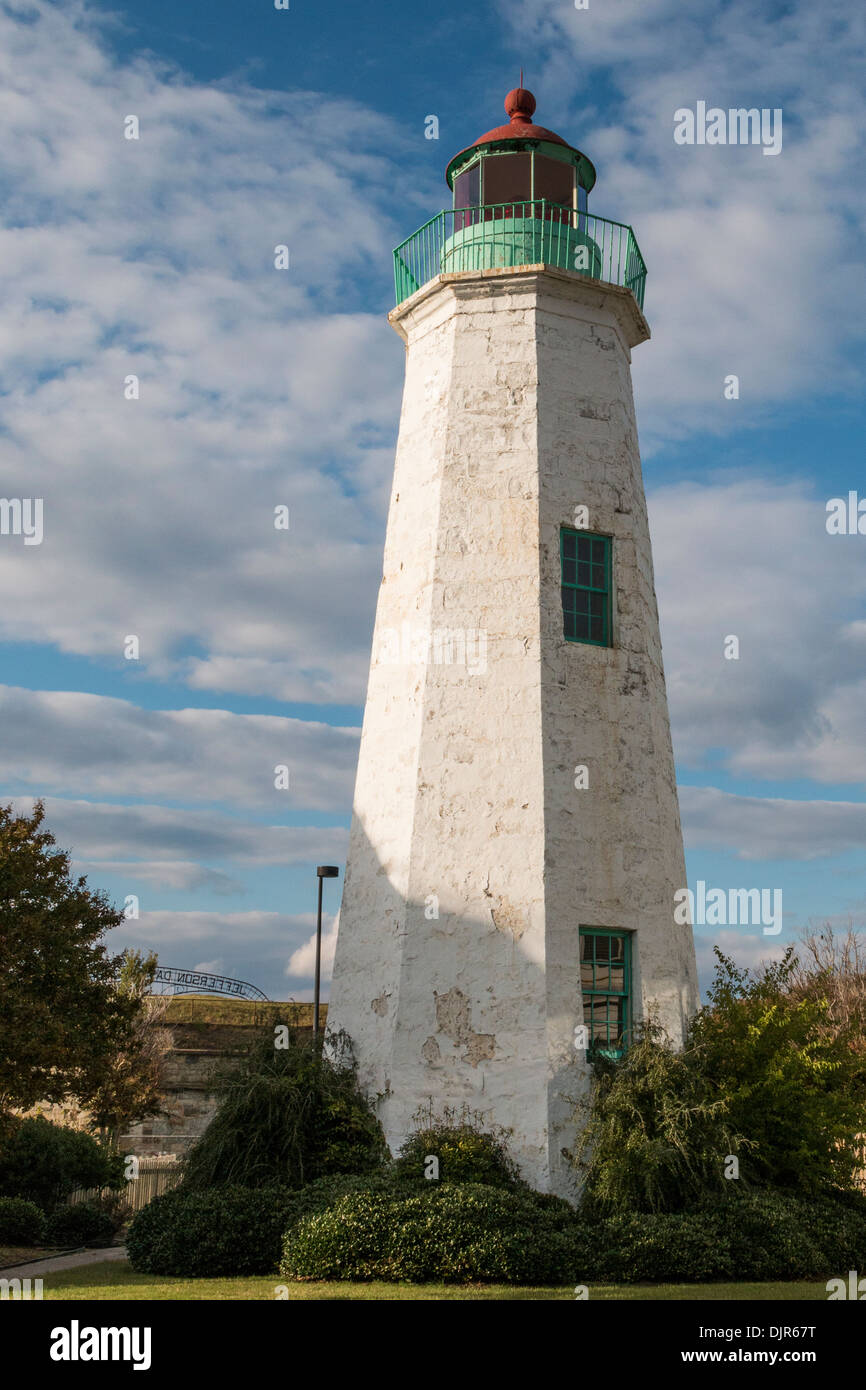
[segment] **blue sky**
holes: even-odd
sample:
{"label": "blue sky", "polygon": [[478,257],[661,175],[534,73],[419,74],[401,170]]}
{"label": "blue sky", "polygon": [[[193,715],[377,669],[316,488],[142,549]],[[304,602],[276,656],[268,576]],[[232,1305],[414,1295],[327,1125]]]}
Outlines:
{"label": "blue sky", "polygon": [[[866,536],[828,536],[826,500],[866,488],[862,456],[866,201],[862,148],[866,18],[846,4],[650,0],[453,4],[408,7],[391,0],[274,9],[266,0],[147,0],[146,5],[0,0],[2,246],[0,340],[2,496],[45,498],[44,543],[0,537],[0,795],[22,804],[44,794],[51,826],[94,885],[139,898],[140,915],[114,934],[115,944],[155,947],[166,964],[207,967],[252,980],[273,997],[309,997],[316,862],[343,862],[402,381],[403,347],[384,319],[392,299],[391,247],[446,204],[446,161],[498,121],[522,65],[541,121],[584,150],[599,169],[591,210],[633,224],[649,268],[646,308],[654,339],[635,353],[634,374],[690,883],[783,889],[786,930],[772,939],[745,928],[697,933],[704,979],[713,938],[748,963],[777,952],[813,921],[865,924]],[[783,109],[783,151],[674,145],[674,111],[697,103]],[[290,246],[290,271],[273,270],[274,245]],[[740,661],[724,661],[723,638],[739,635]],[[291,767],[289,791],[273,788],[275,764]],[[276,505],[290,507],[290,531],[273,529]],[[726,374],[740,376],[740,399],[723,399]],[[139,116],[140,140],[122,138],[127,114]],[[140,400],[123,399],[127,374],[140,377]],[[127,635],[139,637],[139,660],[122,655]],[[439,117],[439,140],[424,139],[429,114]]]}

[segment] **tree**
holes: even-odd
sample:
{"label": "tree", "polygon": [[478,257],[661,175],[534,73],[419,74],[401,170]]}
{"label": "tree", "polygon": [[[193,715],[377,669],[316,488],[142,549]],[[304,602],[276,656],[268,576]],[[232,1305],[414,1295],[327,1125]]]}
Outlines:
{"label": "tree", "polygon": [[146,956],[140,951],[128,950],[123,953],[116,988],[119,996],[135,1005],[131,1033],[126,1042],[107,1060],[102,1080],[89,1104],[93,1124],[116,1141],[122,1128],[160,1110],[164,1058],[171,1045],[171,1033],[160,1025],[167,1006],[167,999],[150,994],[159,962],[155,951]]}
{"label": "tree", "polygon": [[120,958],[110,956],[100,938],[123,921],[123,914],[112,906],[104,893],[88,889],[85,877],[71,878],[69,853],[56,848],[54,838],[43,826],[45,807],[38,801],[30,815],[14,815],[11,805],[0,806],[0,1038],[0,1112],[16,1107],[26,1108],[37,1101],[61,1101],[71,1096],[86,1103],[104,1080],[107,1065],[130,1042],[138,1001],[116,989]]}
{"label": "tree", "polygon": [[213,1083],[220,1105],[204,1133],[186,1155],[184,1185],[195,1189],[230,1184],[258,1187],[278,1182],[295,1188],[329,1174],[361,1174],[374,1171],[386,1161],[388,1152],[379,1122],[360,1091],[348,1041],[342,1034],[329,1035],[330,1052],[324,1055],[318,1045],[289,1033],[287,1047],[275,1046],[275,1035],[265,1032],[239,1067],[225,1068]]}
{"label": "tree", "polygon": [[122,1187],[123,1183],[123,1161],[90,1134],[53,1124],[41,1116],[21,1117],[5,1117],[3,1142],[0,1152],[0,1196],[30,1199],[49,1214],[76,1188]]}
{"label": "tree", "polygon": [[838,986],[827,968],[803,971],[791,946],[782,961],[763,965],[754,971],[741,970],[716,947],[716,973],[708,994],[709,1002],[693,1019],[688,1041],[696,1062],[716,1098],[723,1100],[731,1125],[755,1145],[748,1160],[749,1178],[758,1184],[796,1190],[811,1195],[853,1187],[859,1164],[860,1136],[866,1127],[866,1067],[861,1024],[855,1011],[836,1008]]}

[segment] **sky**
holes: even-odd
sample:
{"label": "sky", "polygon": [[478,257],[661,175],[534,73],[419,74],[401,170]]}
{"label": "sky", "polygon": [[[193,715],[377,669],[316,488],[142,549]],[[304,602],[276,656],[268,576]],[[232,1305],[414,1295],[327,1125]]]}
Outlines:
{"label": "sky", "polygon": [[[317,863],[344,863],[402,384],[404,348],[391,328],[392,248],[450,201],[443,170],[451,156],[503,119],[502,99],[523,72],[538,101],[537,119],[586,152],[599,171],[589,210],[633,226],[649,269],[645,307],[653,338],[635,352],[633,371],[690,886],[781,890],[784,930],[695,928],[702,981],[709,979],[713,940],[746,965],[773,957],[817,924],[866,926],[866,535],[827,533],[827,501],[865,492],[864,429],[866,12],[844,3],[678,0],[506,0],[342,3],[194,0],[0,0],[0,494],[45,500],[42,543],[0,534],[0,798],[24,810],[44,796],[49,827],[91,884],[137,912],[110,936],[112,948],[156,949],[162,963],[245,978],[274,998],[311,998]],[[697,105],[782,110],[783,149],[675,143],[675,111]],[[340,883],[325,883],[327,964]],[[288,269],[275,269],[274,247],[288,247]],[[275,508],[288,508],[289,529],[275,528]],[[736,661],[723,655],[729,635],[740,642]]]}

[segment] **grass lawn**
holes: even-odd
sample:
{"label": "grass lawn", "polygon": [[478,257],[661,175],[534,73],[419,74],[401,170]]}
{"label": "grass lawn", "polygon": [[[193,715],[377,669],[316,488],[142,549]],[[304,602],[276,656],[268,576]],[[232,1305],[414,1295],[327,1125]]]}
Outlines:
{"label": "grass lawn", "polygon": [[[573,1287],[543,1287],[424,1285],[373,1283],[311,1283],[282,1285],[279,1276],[180,1280],[172,1277],[135,1274],[126,1262],[106,1262],[44,1276],[44,1299],[65,1300],[273,1300],[278,1287],[287,1287],[289,1300],[465,1301],[534,1300],[575,1300]],[[827,1301],[825,1283],[788,1282],[736,1284],[603,1286],[590,1287],[590,1300],[683,1300],[706,1299],[790,1300]]]}

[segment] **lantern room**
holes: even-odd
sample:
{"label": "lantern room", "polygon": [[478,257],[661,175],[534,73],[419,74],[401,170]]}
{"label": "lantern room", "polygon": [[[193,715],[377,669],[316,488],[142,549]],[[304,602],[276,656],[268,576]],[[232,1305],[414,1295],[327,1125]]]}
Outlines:
{"label": "lantern room", "polygon": [[626,287],[642,307],[647,269],[630,226],[588,213],[586,200],[596,181],[596,170],[588,158],[554,132],[533,122],[536,104],[533,94],[521,86],[508,94],[504,105],[510,121],[487,132],[451,160],[445,174],[452,196],[452,207],[439,213],[394,250],[395,296],[398,306],[439,274],[500,270],[529,266],[547,266]]}
{"label": "lantern room", "polygon": [[479,215],[471,212],[477,208],[493,208],[526,204],[526,216],[532,205],[543,201],[554,217],[554,208],[561,208],[573,223],[587,210],[587,198],[596,180],[596,172],[591,162],[554,132],[533,123],[536,102],[532,93],[521,87],[510,92],[504,102],[510,122],[488,132],[451,160],[446,171],[446,179],[452,191],[455,214],[466,212],[464,217],[455,217],[456,227],[476,221]]}

